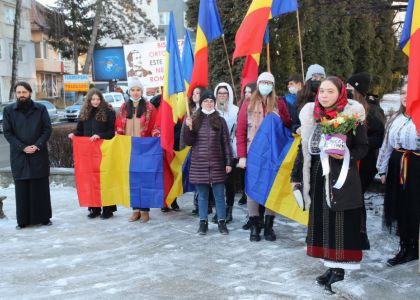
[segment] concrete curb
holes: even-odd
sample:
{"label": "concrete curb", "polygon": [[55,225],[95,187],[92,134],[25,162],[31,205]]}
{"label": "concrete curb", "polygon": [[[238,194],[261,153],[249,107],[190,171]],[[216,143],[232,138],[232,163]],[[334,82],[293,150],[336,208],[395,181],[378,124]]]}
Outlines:
{"label": "concrete curb", "polygon": [[[50,168],[50,183],[62,184],[64,186],[76,187],[75,186],[74,168]],[[14,184],[14,180],[11,171],[11,167],[0,168],[0,187],[7,187],[12,184]]]}

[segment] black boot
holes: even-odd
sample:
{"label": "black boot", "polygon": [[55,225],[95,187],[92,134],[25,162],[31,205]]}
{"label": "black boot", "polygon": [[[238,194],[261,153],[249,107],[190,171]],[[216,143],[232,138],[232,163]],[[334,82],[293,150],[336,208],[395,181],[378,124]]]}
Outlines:
{"label": "black boot", "polygon": [[213,217],[212,220],[213,223],[215,224],[219,223],[218,222],[217,212],[216,212]]}
{"label": "black boot", "polygon": [[91,207],[87,210],[90,212],[87,217],[91,219],[95,218],[101,215],[101,208],[99,207]]}
{"label": "black boot", "polygon": [[334,268],[333,267],[332,272],[328,280],[325,285],[325,290],[326,290],[331,293],[334,293],[331,288],[331,285],[336,282],[344,280],[344,277],[345,273],[344,269],[338,268]]}
{"label": "black boot", "polygon": [[244,193],[238,202],[239,205],[243,205],[247,203],[247,196],[244,194],[246,193]]}
{"label": "black boot", "polygon": [[247,217],[247,221],[242,227],[243,230],[249,230],[251,226],[251,222],[248,216]]}
{"label": "black boot", "polygon": [[330,277],[332,273],[332,268],[329,268],[326,272],[316,278],[316,282],[320,285],[324,285],[328,282]]}
{"label": "black boot", "polygon": [[265,240],[270,241],[274,241],[276,240],[276,236],[273,229],[274,216],[270,215],[266,215],[265,217],[264,230],[264,236]]}
{"label": "black boot", "polygon": [[406,255],[404,261],[405,262],[409,262],[415,260],[416,260],[420,257],[419,256],[418,239],[410,239],[408,246]]}
{"label": "black boot", "polygon": [[408,246],[408,242],[405,240],[400,240],[400,249],[396,256],[388,260],[387,263],[388,266],[392,267],[396,265],[401,264],[406,262],[405,259],[407,254]]}
{"label": "black boot", "polygon": [[175,199],[171,205],[172,210],[177,212],[180,211],[180,208],[178,204],[177,203],[177,199]]}
{"label": "black boot", "polygon": [[228,229],[227,229],[225,220],[219,220],[218,225],[219,232],[223,235],[228,235]]}
{"label": "black boot", "polygon": [[200,220],[198,232],[201,235],[206,235],[206,234],[208,230],[208,221],[206,220]]}
{"label": "black boot", "polygon": [[260,235],[260,225],[259,218],[257,215],[256,217],[254,216],[255,217],[250,217],[249,220],[251,224],[250,231],[251,229],[250,236],[250,240],[251,242],[255,241],[257,242],[261,240]]}
{"label": "black boot", "polygon": [[233,210],[233,206],[227,206],[226,209],[226,223],[229,223],[233,221],[232,210]]}

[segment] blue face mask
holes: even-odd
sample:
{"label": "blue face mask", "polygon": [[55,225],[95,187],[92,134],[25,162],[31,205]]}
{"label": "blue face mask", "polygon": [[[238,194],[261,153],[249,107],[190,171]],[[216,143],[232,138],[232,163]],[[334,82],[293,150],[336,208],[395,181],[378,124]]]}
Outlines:
{"label": "blue face mask", "polygon": [[261,93],[262,96],[266,96],[270,94],[272,92],[273,88],[273,86],[272,85],[260,84],[259,84],[258,88],[260,93]]}

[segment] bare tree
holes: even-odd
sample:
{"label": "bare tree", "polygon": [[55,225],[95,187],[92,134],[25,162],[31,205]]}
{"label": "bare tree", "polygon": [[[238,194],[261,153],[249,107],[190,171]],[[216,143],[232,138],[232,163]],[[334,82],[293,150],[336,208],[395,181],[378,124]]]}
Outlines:
{"label": "bare tree", "polygon": [[83,74],[88,74],[92,59],[93,55],[94,48],[96,43],[98,32],[100,21],[103,9],[103,1],[101,0],[97,0],[96,3],[95,17],[93,25],[91,37],[87,54],[85,64],[82,71]]}
{"label": "bare tree", "polygon": [[19,38],[20,34],[21,20],[22,0],[16,0],[15,16],[14,23],[13,49],[12,58],[12,68],[11,85],[9,95],[9,100],[14,98],[14,92],[15,94],[14,86],[16,82],[17,73],[18,69],[18,46]]}

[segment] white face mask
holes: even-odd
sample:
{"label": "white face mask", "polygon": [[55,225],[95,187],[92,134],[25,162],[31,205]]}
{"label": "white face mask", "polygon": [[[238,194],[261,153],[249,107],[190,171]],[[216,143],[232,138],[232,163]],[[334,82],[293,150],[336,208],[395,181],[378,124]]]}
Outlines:
{"label": "white face mask", "polygon": [[260,92],[262,96],[266,96],[270,94],[271,93],[273,89],[273,85],[269,84],[271,85],[265,84],[259,84],[258,89],[259,87],[259,92]]}
{"label": "white face mask", "polygon": [[212,110],[207,110],[203,108],[202,107],[202,112],[207,115],[209,115],[215,112],[215,111],[214,107]]}
{"label": "white face mask", "polygon": [[297,94],[297,92],[298,92],[296,87],[294,86],[290,86],[288,89],[290,94]]}
{"label": "white face mask", "polygon": [[143,98],[141,97],[137,99],[132,98],[134,97],[130,97],[130,100],[134,102],[135,103],[137,103]]}

